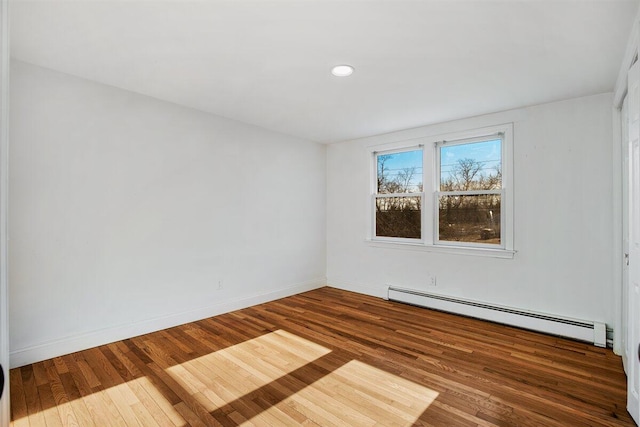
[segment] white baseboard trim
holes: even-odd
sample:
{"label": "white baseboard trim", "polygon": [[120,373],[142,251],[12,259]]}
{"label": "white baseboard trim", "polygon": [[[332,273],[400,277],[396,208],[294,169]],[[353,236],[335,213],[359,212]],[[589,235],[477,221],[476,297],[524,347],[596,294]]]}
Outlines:
{"label": "white baseboard trim", "polygon": [[83,350],[184,324],[275,300],[326,286],[326,278],[319,278],[265,293],[257,293],[244,297],[230,299],[213,305],[184,312],[171,314],[130,324],[116,326],[80,335],[67,337],[28,347],[10,351],[10,367],[14,368]]}
{"label": "white baseboard trim", "polygon": [[327,286],[343,290],[349,291],[380,298],[387,299],[388,295],[387,287],[386,285],[382,285],[379,287],[368,285],[360,284],[348,281],[345,281],[338,278],[327,278]]}

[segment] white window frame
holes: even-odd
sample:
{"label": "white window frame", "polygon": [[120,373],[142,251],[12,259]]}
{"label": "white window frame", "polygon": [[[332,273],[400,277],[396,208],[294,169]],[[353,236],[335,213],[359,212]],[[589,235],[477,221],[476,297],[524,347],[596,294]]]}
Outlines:
{"label": "white window frame", "polygon": [[[439,221],[439,198],[444,195],[455,196],[467,196],[497,194],[501,195],[501,227],[501,231],[506,225],[506,219],[504,213],[504,205],[502,202],[505,199],[504,194],[504,188],[503,184],[499,190],[477,190],[455,191],[441,191],[441,149],[444,147],[450,147],[460,145],[465,145],[497,139],[501,139],[501,156],[502,158],[505,135],[502,131],[494,134],[490,134],[478,137],[455,140],[445,140],[435,143],[436,168],[435,171],[436,183],[433,200],[434,215],[435,219],[434,230],[434,240],[438,245],[449,246],[463,246],[483,248],[488,248],[505,249],[506,245],[501,233],[501,243],[499,244],[447,241],[445,240],[440,240],[439,235],[440,226]],[[501,157],[501,169],[503,161]]]}
{"label": "white window frame", "polygon": [[[424,211],[426,206],[425,199],[426,195],[424,183],[422,192],[406,193],[397,193],[379,194],[377,186],[378,174],[378,156],[422,150],[423,154],[422,159],[422,174],[424,178],[425,163],[424,165],[425,157],[424,155],[425,147],[421,144],[410,146],[406,146],[402,148],[379,151],[373,151],[374,178],[372,182],[373,187],[371,201],[371,208],[373,227],[372,234],[376,240],[401,243],[406,242],[415,243],[419,243],[424,240],[425,232],[425,226]],[[421,239],[380,236],[376,236],[376,200],[379,198],[404,197],[416,197],[421,196]]]}
{"label": "white window frame", "polygon": [[[384,248],[418,250],[467,255],[475,255],[502,258],[514,258],[514,202],[513,175],[513,123],[492,126],[392,142],[368,147],[371,160],[371,182],[369,207],[370,213],[367,241],[371,246]],[[501,195],[501,244],[442,241],[438,241],[438,203],[440,176],[440,147],[444,145],[462,144],[485,140],[499,134],[502,138],[501,150],[502,186],[501,190],[494,190]],[[375,224],[375,202],[377,194],[377,155],[416,150],[421,146],[423,150],[423,193],[410,193],[410,195],[422,195],[421,239],[376,236]],[[487,190],[478,192],[487,195]]]}

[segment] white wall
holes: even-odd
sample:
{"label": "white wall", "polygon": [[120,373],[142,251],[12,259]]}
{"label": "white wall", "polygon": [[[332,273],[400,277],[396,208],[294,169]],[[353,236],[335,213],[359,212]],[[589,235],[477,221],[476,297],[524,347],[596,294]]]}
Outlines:
{"label": "white wall", "polygon": [[[388,284],[424,289],[433,292],[570,317],[605,322],[611,326],[614,320],[613,286],[612,256],[613,247],[612,180],[612,94],[604,94],[489,115],[331,145],[327,154],[327,276],[329,285],[384,297]],[[374,247],[366,243],[369,200],[370,158],[367,147],[384,143],[499,124],[514,122],[514,242],[516,253],[513,260]],[[426,287],[426,277],[429,273],[437,277],[437,287]]]}
{"label": "white wall", "polygon": [[14,61],[11,70],[10,242],[10,313],[12,366],[16,366],[273,299],[323,285],[325,281],[326,147],[56,72]]}

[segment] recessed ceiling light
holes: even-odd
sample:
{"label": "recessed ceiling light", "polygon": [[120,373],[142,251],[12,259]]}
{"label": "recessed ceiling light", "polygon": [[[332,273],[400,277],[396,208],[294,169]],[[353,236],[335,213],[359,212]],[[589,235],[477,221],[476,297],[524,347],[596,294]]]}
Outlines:
{"label": "recessed ceiling light", "polygon": [[335,76],[339,77],[343,77],[350,76],[354,71],[354,67],[353,67],[349,65],[337,65],[332,68],[331,73]]}

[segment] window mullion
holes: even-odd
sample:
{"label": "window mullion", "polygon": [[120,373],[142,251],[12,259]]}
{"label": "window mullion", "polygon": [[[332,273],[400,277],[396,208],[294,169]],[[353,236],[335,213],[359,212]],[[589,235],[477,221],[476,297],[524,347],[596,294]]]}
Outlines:
{"label": "window mullion", "polygon": [[441,196],[454,196],[477,195],[484,195],[499,194],[503,194],[503,189],[498,189],[494,190],[470,190],[462,191],[464,190],[456,191],[436,191],[436,195]]}
{"label": "window mullion", "polygon": [[431,245],[434,243],[434,222],[433,195],[437,184],[435,180],[437,176],[436,167],[437,163],[436,156],[435,144],[430,144],[425,146],[423,154],[423,188],[425,195],[423,200],[422,223],[422,229],[423,243]]}
{"label": "window mullion", "polygon": [[377,198],[386,198],[403,197],[407,197],[418,196],[424,194],[424,192],[413,192],[411,193],[381,193],[375,194],[376,199]]}

